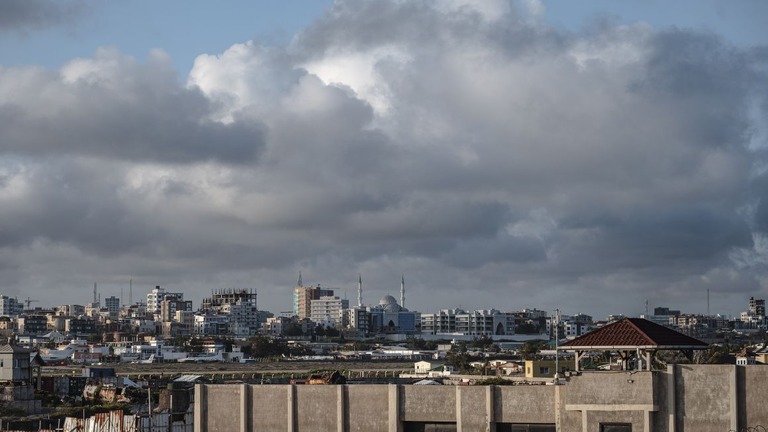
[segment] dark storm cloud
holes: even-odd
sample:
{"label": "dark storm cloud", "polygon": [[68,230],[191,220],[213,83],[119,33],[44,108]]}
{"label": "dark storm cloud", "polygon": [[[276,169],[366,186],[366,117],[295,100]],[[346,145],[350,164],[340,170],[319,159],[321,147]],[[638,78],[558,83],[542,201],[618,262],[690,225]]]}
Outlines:
{"label": "dark storm cloud", "polygon": [[160,54],[155,54],[148,64],[142,65],[113,51],[103,50],[93,60],[77,60],[64,67],[59,74],[31,68],[0,69],[0,152],[28,156],[67,155],[83,155],[139,161],[153,161],[175,163],[187,163],[210,159],[231,163],[248,163],[254,161],[263,145],[263,127],[257,122],[246,122],[238,120],[225,124],[208,120],[213,108],[208,100],[198,92],[180,87],[166,59]]}
{"label": "dark storm cloud", "polygon": [[58,1],[42,0],[5,0],[0,3],[0,31],[28,31],[50,25],[56,25],[76,18],[83,13],[86,5],[83,1],[71,0]]}
{"label": "dark storm cloud", "polygon": [[152,221],[140,220],[127,202],[120,199],[122,185],[119,178],[120,171],[93,161],[64,160],[52,161],[28,170],[25,174],[17,174],[18,180],[26,182],[25,195],[3,200],[4,210],[0,215],[0,225],[4,226],[0,234],[0,248],[21,248],[39,240],[70,245],[89,253],[111,256],[140,251],[148,242],[161,240],[160,230],[153,227]]}
{"label": "dark storm cloud", "polygon": [[723,213],[717,210],[691,206],[671,206],[661,211],[657,209],[615,217],[597,218],[587,223],[570,220],[561,220],[561,228],[566,231],[590,233],[588,237],[576,244],[576,249],[570,251],[573,255],[572,259],[583,264],[590,263],[587,267],[594,271],[598,266],[613,271],[623,268],[662,268],[668,266],[683,266],[690,265],[692,269],[698,264],[702,270],[722,262],[727,252],[737,248],[753,248],[751,232],[744,217],[732,212]]}

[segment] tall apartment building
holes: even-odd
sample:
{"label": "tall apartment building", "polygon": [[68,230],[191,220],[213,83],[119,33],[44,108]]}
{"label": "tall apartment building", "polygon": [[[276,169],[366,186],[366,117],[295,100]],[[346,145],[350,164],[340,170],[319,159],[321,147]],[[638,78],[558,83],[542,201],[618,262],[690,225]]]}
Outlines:
{"label": "tall apartment building", "polygon": [[322,297],[330,297],[334,296],[334,291],[331,289],[323,289],[319,284],[315,287],[310,287],[298,286],[294,288],[293,297],[293,312],[299,319],[310,318],[311,314],[311,304],[313,300],[318,300]]}
{"label": "tall apartment building", "polygon": [[257,334],[260,326],[257,304],[257,293],[251,289],[229,289],[213,291],[211,297],[204,299],[201,308],[209,314],[228,316],[229,332],[232,336],[245,337]]}
{"label": "tall apartment building", "polygon": [[346,312],[349,308],[349,301],[335,296],[323,296],[310,302],[310,320],[318,324],[328,327],[342,327],[346,326]]}
{"label": "tall apartment building", "polygon": [[105,306],[109,311],[110,315],[117,316],[120,311],[120,298],[112,296],[105,299]]}
{"label": "tall apartment building", "polygon": [[159,286],[158,285],[147,294],[147,300],[146,309],[147,313],[154,314],[161,314],[161,302],[168,296],[174,297],[179,300],[183,300],[183,293],[176,293],[166,292],[165,289]]}
{"label": "tall apartment building", "polygon": [[755,299],[754,297],[750,297],[749,301],[748,310],[755,316],[765,316],[765,299]]}
{"label": "tall apartment building", "polygon": [[2,316],[15,317],[23,313],[23,302],[19,302],[16,298],[2,295],[0,297],[0,315]]}
{"label": "tall apartment building", "polygon": [[18,318],[17,322],[19,333],[27,335],[42,335],[48,332],[47,323],[47,317],[43,315],[29,315]]}
{"label": "tall apartment building", "polygon": [[179,311],[186,311],[191,313],[193,310],[193,305],[191,300],[184,300],[172,295],[166,295],[164,299],[159,303],[161,304],[160,321],[165,322],[171,322],[175,320],[176,313]]}

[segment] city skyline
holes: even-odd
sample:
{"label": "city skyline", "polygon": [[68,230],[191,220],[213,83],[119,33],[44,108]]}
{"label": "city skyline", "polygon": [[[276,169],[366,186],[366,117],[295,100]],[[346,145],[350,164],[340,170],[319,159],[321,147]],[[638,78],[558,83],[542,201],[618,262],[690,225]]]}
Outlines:
{"label": "city skyline", "polygon": [[648,303],[698,313],[739,314],[747,297],[768,298],[768,178],[766,173],[768,138],[768,34],[759,20],[768,12],[765,2],[684,1],[675,3],[587,1],[576,7],[565,1],[297,1],[278,4],[238,1],[228,5],[191,5],[178,1],[103,4],[86,0],[10,0],[0,5],[0,294],[66,304],[70,298],[87,298],[94,281],[105,296],[125,294],[132,279],[134,300],[156,285],[187,294],[198,304],[212,289],[252,288],[258,291],[260,310],[290,310],[290,292],[300,271],[307,282],[345,290],[353,303],[362,273],[367,305],[388,294],[398,299],[401,274],[406,276],[408,309],[429,312],[433,308],[558,308],[603,317],[611,313],[639,316]]}

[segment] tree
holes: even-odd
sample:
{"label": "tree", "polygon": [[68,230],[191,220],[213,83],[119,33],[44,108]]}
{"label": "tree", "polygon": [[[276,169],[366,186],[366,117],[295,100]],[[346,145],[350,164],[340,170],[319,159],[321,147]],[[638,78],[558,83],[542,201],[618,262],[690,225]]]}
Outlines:
{"label": "tree", "polygon": [[462,352],[451,351],[446,354],[445,363],[447,365],[453,366],[457,370],[464,372],[468,372],[471,368],[469,361],[469,357],[466,351]]}
{"label": "tree", "polygon": [[537,353],[547,345],[547,342],[543,340],[534,340],[530,341],[525,341],[520,350],[521,354],[525,359],[533,357]]}
{"label": "tree", "polygon": [[538,334],[539,332],[539,328],[535,325],[534,324],[529,322],[525,322],[525,323],[518,324],[515,328],[515,333],[520,334]]}
{"label": "tree", "polygon": [[285,355],[290,353],[289,347],[285,341],[281,339],[275,339],[263,336],[257,336],[248,340],[247,344],[243,346],[243,352],[252,357],[260,358],[273,357]]}
{"label": "tree", "polygon": [[303,336],[303,331],[301,325],[295,322],[291,321],[286,324],[283,328],[283,334],[287,336]]}
{"label": "tree", "polygon": [[487,336],[483,335],[478,338],[475,338],[472,342],[472,346],[480,349],[485,350],[493,344],[493,340]]}
{"label": "tree", "polygon": [[412,338],[408,338],[406,342],[409,349],[420,350],[435,350],[437,347],[437,343],[434,341],[426,341],[421,338],[416,338],[410,337]]}

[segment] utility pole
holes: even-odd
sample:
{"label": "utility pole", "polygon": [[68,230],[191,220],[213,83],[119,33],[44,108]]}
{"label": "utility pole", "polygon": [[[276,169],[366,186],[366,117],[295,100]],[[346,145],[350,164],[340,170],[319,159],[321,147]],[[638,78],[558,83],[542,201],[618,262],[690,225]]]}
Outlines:
{"label": "utility pole", "polygon": [[553,317],[555,321],[555,349],[556,353],[555,364],[556,369],[554,379],[556,384],[559,380],[560,376],[559,371],[560,373],[559,366],[559,329],[560,313],[559,309],[555,309],[555,316]]}

